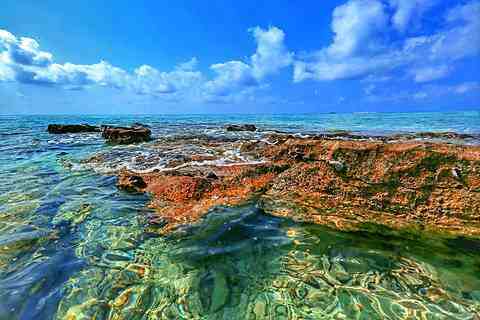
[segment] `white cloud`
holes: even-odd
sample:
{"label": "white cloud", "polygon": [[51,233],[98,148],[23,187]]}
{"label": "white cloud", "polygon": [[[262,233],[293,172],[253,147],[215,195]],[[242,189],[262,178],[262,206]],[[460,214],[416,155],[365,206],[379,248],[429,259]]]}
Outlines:
{"label": "white cloud", "polygon": [[185,62],[179,64],[176,69],[179,70],[187,71],[191,71],[195,70],[198,64],[198,60],[196,57],[192,57],[189,61]]}
{"label": "white cloud", "polygon": [[334,9],[332,20],[332,30],[335,35],[332,43],[328,46],[302,60],[297,60],[294,65],[294,82],[300,82],[309,79],[324,81],[359,77],[375,69],[384,68],[385,65],[390,65],[389,59],[381,58],[372,61],[369,56],[378,52],[384,47],[381,40],[381,34],[386,27],[388,20],[384,5],[380,1],[374,0],[352,0]]}
{"label": "white cloud", "polygon": [[423,85],[419,88],[408,90],[397,90],[394,88],[384,88],[366,96],[366,101],[378,103],[381,102],[390,102],[415,101],[426,101],[434,99],[439,99],[446,96],[476,94],[480,94],[480,82],[465,82],[452,85],[433,85],[431,84]]}
{"label": "white cloud", "polygon": [[[450,9],[447,13],[443,30],[433,34],[404,39],[387,45],[382,44],[380,34],[385,33],[389,27],[385,23],[386,11],[382,4],[375,0],[352,0],[334,10],[332,26],[335,36],[331,44],[316,52],[305,55],[294,62],[294,82],[300,82],[309,79],[323,81],[358,78],[379,77],[394,70],[408,69],[408,74],[413,75],[416,81],[423,82],[435,80],[447,75],[453,63],[457,60],[476,55],[480,52],[480,2],[475,1]],[[432,65],[442,67],[433,68]]]}
{"label": "white cloud", "polygon": [[333,42],[327,50],[326,54],[332,57],[341,58],[347,57],[370,50],[374,50],[378,49],[379,44],[375,42],[377,36],[386,25],[387,21],[387,17],[384,6],[380,1],[374,0],[352,0],[343,5],[336,7],[333,13],[332,30],[335,34]]}
{"label": "white cloud", "polygon": [[178,66],[172,72],[162,72],[148,65],[144,65],[134,70],[134,75],[130,80],[130,85],[135,92],[142,94],[149,94],[153,95],[160,94],[168,94],[176,92],[180,90],[187,89],[202,81],[203,77],[200,71],[193,71],[197,63],[196,57],[191,60]]}
{"label": "white cloud", "polygon": [[480,83],[476,82],[467,82],[451,87],[450,90],[457,94],[465,94],[469,92],[476,91],[480,91]]}
{"label": "white cloud", "polygon": [[128,85],[129,77],[127,72],[104,61],[99,63],[90,65],[78,65],[70,63],[61,64],[53,63],[44,68],[36,67],[30,67],[16,64],[11,67],[15,72],[15,77],[18,82],[25,83],[45,85],[74,86],[81,86],[96,85],[113,87],[118,88],[123,88]]}
{"label": "white cloud", "polygon": [[257,49],[255,54],[251,57],[253,72],[254,76],[258,79],[262,79],[264,77],[275,73],[282,68],[289,66],[292,62],[293,54],[288,51],[284,43],[285,33],[280,29],[275,27],[271,27],[267,30],[265,30],[257,26],[257,27],[250,29],[257,43]]}
{"label": "white cloud", "polygon": [[7,53],[9,60],[15,63],[23,65],[40,66],[45,66],[49,65],[52,61],[52,55],[47,52],[39,50],[39,45],[37,41],[33,39],[24,37],[17,39],[14,35],[9,32],[5,30],[0,30],[0,43],[7,49]]}
{"label": "white cloud", "polygon": [[428,94],[425,92],[418,92],[413,95],[414,100],[415,99],[418,100],[422,100],[428,98]]}
{"label": "white cloud", "polygon": [[391,6],[395,9],[395,13],[393,15],[391,19],[394,26],[397,30],[401,32],[405,32],[411,23],[412,21],[420,19],[420,18],[424,13],[427,10],[437,1],[434,0],[390,0],[389,2]]}
{"label": "white cloud", "polygon": [[357,56],[340,59],[331,56],[326,52],[322,50],[314,59],[307,61],[296,61],[294,65],[294,82],[299,82],[310,79],[322,81],[327,81],[343,79],[350,79],[364,77],[381,70],[391,69],[400,64],[404,58],[399,55],[378,55],[375,60],[365,56]]}
{"label": "white cloud", "polygon": [[239,91],[245,88],[258,85],[257,79],[253,76],[253,70],[251,66],[241,61],[228,61],[230,62],[215,64],[210,67],[216,74],[215,78],[205,84],[206,91],[207,95],[220,96],[226,96],[234,92]]}
{"label": "white cloud", "polygon": [[421,83],[424,82],[428,82],[446,77],[449,73],[450,73],[451,69],[448,65],[439,65],[441,66],[429,67],[425,67],[411,70],[411,74],[413,75],[415,82]]}
{"label": "white cloud", "polygon": [[0,52],[0,82],[9,81],[13,81],[15,77],[14,72],[9,65],[10,62],[6,52]]}
{"label": "white cloud", "polygon": [[257,48],[255,53],[251,56],[250,61],[244,62],[235,60],[222,63],[215,64],[210,67],[215,73],[215,77],[204,84],[205,96],[207,101],[224,101],[230,95],[242,95],[251,94],[253,90],[261,87],[265,78],[276,73],[283,68],[288,66],[292,63],[293,53],[288,52],[284,43],[285,34],[281,29],[272,26],[265,30],[259,27],[252,28],[250,29],[257,43]]}
{"label": "white cloud", "polygon": [[246,63],[236,60],[214,64],[210,68],[216,74],[210,81],[206,80],[201,72],[197,70],[198,61],[195,56],[190,60],[174,67],[172,71],[165,72],[148,65],[142,65],[130,72],[114,66],[105,60],[96,64],[84,65],[69,63],[60,64],[53,61],[53,55],[40,49],[38,42],[29,38],[18,38],[6,30],[0,30],[0,49],[6,49],[0,55],[0,81],[16,81],[22,83],[50,86],[58,86],[76,90],[95,85],[131,90],[141,95],[148,95],[166,97],[173,99],[180,99],[181,94],[195,99],[214,100],[232,100],[231,95],[236,95],[235,100],[239,97],[247,97],[251,98],[254,91],[266,87],[264,79],[292,63],[293,53],[288,52],[284,43],[285,35],[281,29],[273,26],[266,29],[256,27],[248,30],[252,33],[257,45],[256,51]]}
{"label": "white cloud", "polygon": [[175,67],[173,71],[163,72],[145,64],[130,73],[105,61],[96,64],[86,65],[68,63],[62,64],[54,63],[52,54],[41,50],[37,41],[29,38],[18,38],[6,30],[0,30],[0,47],[5,49],[0,55],[0,81],[17,81],[22,83],[51,86],[61,86],[68,89],[79,89],[93,85],[132,90],[140,94],[159,95],[171,94],[181,90],[185,90],[199,83],[203,78],[201,72],[195,70],[198,62],[195,57],[190,60]]}
{"label": "white cloud", "polygon": [[444,96],[453,94],[456,95],[465,95],[473,93],[480,93],[480,83],[476,82],[465,82],[461,83],[452,85],[429,85],[422,88],[422,90],[414,94],[413,97],[415,99],[440,98]]}
{"label": "white cloud", "polygon": [[445,21],[447,25],[447,29],[432,35],[410,38],[405,41],[404,51],[416,55],[419,59],[434,61],[452,61],[479,54],[480,52],[480,2],[476,1],[460,6],[458,6],[448,11]]}
{"label": "white cloud", "polygon": [[[306,80],[329,81],[345,79],[361,79],[365,84],[364,95],[372,98],[381,91],[381,82],[408,78],[422,84],[444,78],[451,74],[458,60],[478,55],[480,51],[480,0],[475,0],[461,4],[447,11],[437,31],[425,33],[416,32],[417,21],[439,0],[350,0],[334,9],[332,15],[331,30],[333,34],[331,42],[315,51],[301,54],[290,52],[286,45],[284,31],[274,26],[265,29],[258,27],[248,29],[256,43],[256,51],[246,58],[211,64],[210,69],[214,76],[208,80],[197,68],[198,62],[197,57],[173,67],[168,71],[163,71],[149,65],[142,65],[130,72],[112,65],[106,61],[88,65],[55,62],[51,53],[41,50],[38,42],[34,39],[16,36],[5,30],[0,30],[0,81],[15,81],[23,83],[79,89],[91,86],[103,86],[130,90],[138,94],[180,100],[185,97],[198,101],[232,102],[241,99],[254,99],[256,91],[268,87],[267,79],[293,64],[293,80],[298,83]],[[466,83],[446,88],[446,93],[463,94],[478,89],[478,83]],[[430,97],[435,96],[432,92],[423,88],[415,88],[416,94],[408,91],[408,99],[425,99],[423,92]],[[415,30],[416,37],[407,36]]]}

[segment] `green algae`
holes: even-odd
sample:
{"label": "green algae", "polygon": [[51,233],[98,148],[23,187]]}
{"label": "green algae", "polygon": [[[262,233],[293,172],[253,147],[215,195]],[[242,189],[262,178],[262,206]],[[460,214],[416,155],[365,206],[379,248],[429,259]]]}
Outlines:
{"label": "green algae", "polygon": [[64,208],[61,209],[53,219],[52,223],[56,224],[60,224],[64,222],[68,222],[73,226],[78,225],[82,223],[87,219],[91,212],[91,205],[87,204],[81,204],[80,207],[72,210],[68,210]]}

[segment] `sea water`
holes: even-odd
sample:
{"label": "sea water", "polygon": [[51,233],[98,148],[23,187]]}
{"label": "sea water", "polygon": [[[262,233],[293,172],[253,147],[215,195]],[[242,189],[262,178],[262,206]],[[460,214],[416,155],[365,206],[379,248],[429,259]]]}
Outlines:
{"label": "sea water", "polygon": [[[480,134],[480,112],[472,111],[455,113],[397,113],[274,115],[28,116],[0,116],[0,319],[347,319],[477,319],[480,311],[480,242],[462,239],[449,240],[437,239],[410,240],[363,233],[347,233],[267,216],[252,202],[236,207],[216,207],[199,223],[181,228],[167,236],[159,236],[154,226],[147,223],[151,211],[147,207],[149,196],[118,191],[113,173],[81,165],[82,160],[99,153],[118,149],[120,155],[148,150],[149,143],[134,146],[118,147],[106,145],[98,133],[51,135],[46,132],[48,123],[78,123],[127,125],[135,121],[151,125],[154,137],[200,135],[260,138],[263,133],[274,130],[304,135],[340,130],[373,135],[387,135],[402,132],[439,131]],[[255,133],[230,133],[222,130],[226,123],[255,123],[261,131]]]}

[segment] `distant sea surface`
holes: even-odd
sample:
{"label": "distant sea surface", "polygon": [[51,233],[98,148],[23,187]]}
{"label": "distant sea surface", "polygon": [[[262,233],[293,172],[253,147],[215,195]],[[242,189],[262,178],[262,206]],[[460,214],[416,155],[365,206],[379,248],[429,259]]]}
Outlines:
{"label": "distant sea surface", "polygon": [[[337,130],[345,130],[358,133],[375,134],[386,134],[412,132],[437,132],[480,133],[480,111],[466,111],[464,112],[447,112],[371,113],[319,113],[297,114],[262,114],[190,115],[156,115],[82,116],[78,115],[74,116],[0,116],[0,123],[4,126],[14,121],[25,126],[30,129],[52,122],[74,123],[85,122],[96,124],[128,124],[133,121],[146,122],[160,130],[166,126],[216,126],[228,123],[253,123],[265,130],[271,129],[299,133],[316,133]],[[14,126],[11,130],[18,129]],[[9,129],[4,127],[0,130]]]}
{"label": "distant sea surface", "polygon": [[[79,123],[125,125],[138,122],[151,126],[154,138],[193,135],[258,138],[272,130],[304,135],[342,130],[368,135],[425,132],[452,132],[480,135],[480,111],[441,113],[376,113],[272,115],[167,115],[104,116],[0,116],[0,319],[304,319],[477,319],[480,311],[480,264],[479,243],[460,239],[447,241],[435,239],[407,240],[368,234],[346,233],[267,216],[253,202],[237,207],[218,207],[187,232],[161,237],[154,233],[146,218],[151,214],[148,195],[127,193],[116,189],[116,177],[108,170],[82,166],[82,160],[102,152],[112,151],[120,166],[135,166],[133,159],[149,150],[149,143],[132,146],[109,146],[97,133],[52,135],[45,132],[49,123],[75,124]],[[223,125],[251,123],[259,127],[259,132],[226,132]],[[153,158],[152,167],[162,166],[162,159]],[[171,156],[187,151],[174,149]]]}

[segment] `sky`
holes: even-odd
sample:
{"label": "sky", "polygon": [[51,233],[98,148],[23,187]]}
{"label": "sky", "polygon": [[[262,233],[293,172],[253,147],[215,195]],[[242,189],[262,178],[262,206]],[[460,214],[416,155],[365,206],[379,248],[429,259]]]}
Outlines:
{"label": "sky", "polygon": [[480,0],[452,1],[446,0],[375,0],[321,1],[256,0],[166,1],[118,1],[2,0],[0,11],[0,114],[79,114],[258,113],[357,112],[391,112],[480,110]]}

